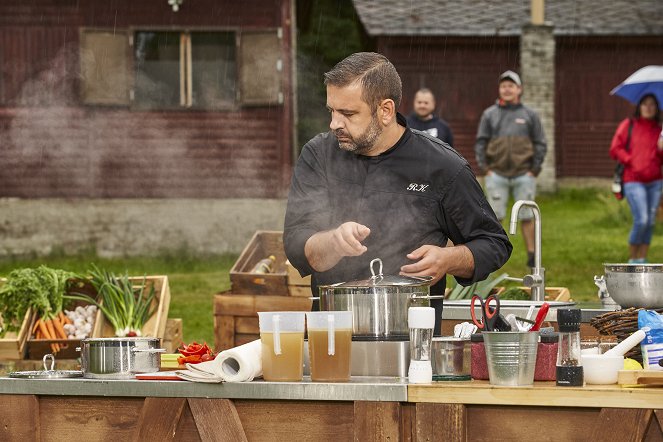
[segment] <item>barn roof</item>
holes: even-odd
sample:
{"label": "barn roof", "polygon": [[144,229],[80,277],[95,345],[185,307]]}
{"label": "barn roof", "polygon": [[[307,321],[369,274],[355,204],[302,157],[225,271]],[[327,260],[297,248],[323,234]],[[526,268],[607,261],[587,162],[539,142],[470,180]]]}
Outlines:
{"label": "barn roof", "polygon": [[[435,35],[478,36],[520,36],[522,26],[530,21],[530,0],[353,0],[358,15],[369,35],[410,35],[431,36]],[[663,35],[663,0],[547,0],[545,4],[545,20],[554,26],[554,35],[600,36],[621,35]]]}

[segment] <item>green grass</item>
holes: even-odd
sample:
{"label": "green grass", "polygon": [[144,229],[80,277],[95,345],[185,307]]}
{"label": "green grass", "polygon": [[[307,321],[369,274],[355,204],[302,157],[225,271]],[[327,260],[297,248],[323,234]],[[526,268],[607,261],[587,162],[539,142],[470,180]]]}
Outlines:
{"label": "green grass", "polygon": [[[546,286],[568,287],[573,298],[582,305],[598,304],[597,289],[593,282],[593,275],[603,275],[603,262],[624,262],[627,258],[627,238],[630,227],[630,213],[626,201],[618,202],[610,193],[591,189],[563,189],[554,195],[541,195],[537,199],[542,215],[542,262],[546,270]],[[168,274],[171,291],[170,318],[183,318],[184,336],[185,341],[205,341],[213,345],[214,340],[213,321],[213,294],[230,288],[229,271],[238,255],[206,256],[195,256],[185,250],[177,253],[166,253],[156,257],[138,257],[111,259],[100,258],[90,254],[78,256],[67,256],[61,253],[44,258],[8,259],[0,260],[0,275],[5,275],[16,267],[33,267],[41,264],[77,272],[86,272],[92,263],[117,273],[126,271],[133,276]],[[510,238],[514,246],[512,257],[498,273],[503,271],[512,276],[521,277],[528,271],[522,237],[518,227],[518,233]],[[654,234],[649,257],[649,262],[663,262],[663,231]]]}

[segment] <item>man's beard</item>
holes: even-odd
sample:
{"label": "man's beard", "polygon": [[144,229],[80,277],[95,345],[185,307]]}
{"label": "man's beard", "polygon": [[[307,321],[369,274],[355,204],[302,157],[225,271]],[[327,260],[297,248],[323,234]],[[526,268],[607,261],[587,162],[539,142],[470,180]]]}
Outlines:
{"label": "man's beard", "polygon": [[337,138],[340,136],[351,139],[348,141],[341,141],[339,138],[339,147],[343,150],[357,154],[364,154],[368,152],[373,148],[376,141],[382,132],[378,121],[375,115],[373,115],[370,124],[362,134],[356,138],[354,138],[340,130],[334,131]]}

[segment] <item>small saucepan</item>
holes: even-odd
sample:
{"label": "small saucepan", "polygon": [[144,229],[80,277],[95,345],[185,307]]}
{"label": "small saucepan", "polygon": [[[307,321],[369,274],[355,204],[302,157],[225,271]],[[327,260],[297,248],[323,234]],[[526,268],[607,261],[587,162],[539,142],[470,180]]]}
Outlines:
{"label": "small saucepan", "polygon": [[148,337],[135,337],[133,338],[89,338],[81,340],[81,369],[85,378],[104,379],[133,379],[136,373],[143,373],[158,372],[160,368],[160,353],[167,351],[159,347],[160,339]]}

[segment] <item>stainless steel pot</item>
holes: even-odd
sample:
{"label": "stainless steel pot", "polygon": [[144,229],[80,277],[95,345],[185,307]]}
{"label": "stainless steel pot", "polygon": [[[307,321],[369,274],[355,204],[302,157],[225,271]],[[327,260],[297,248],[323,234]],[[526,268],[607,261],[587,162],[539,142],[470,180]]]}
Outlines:
{"label": "stainless steel pot", "polygon": [[431,357],[434,380],[469,380],[471,373],[471,343],[469,338],[445,337],[434,337],[432,340]]}
{"label": "stainless steel pot", "polygon": [[[430,299],[444,298],[441,296],[430,296],[430,284],[433,277],[418,277],[384,276],[382,272],[382,260],[376,258],[370,262],[371,278],[365,280],[339,283],[319,287],[320,297],[315,299],[320,299],[320,311],[353,311],[353,339],[362,340],[409,340],[408,319],[408,308],[412,306],[430,306]],[[380,265],[377,275],[374,268],[376,264]]]}
{"label": "stainless steel pot", "polygon": [[160,338],[137,337],[135,338],[89,338],[81,340],[81,369],[85,378],[108,379],[132,379],[136,373],[143,373],[156,372],[160,370],[160,353],[166,352],[164,348],[159,348]]}
{"label": "stainless steel pot", "polygon": [[608,263],[604,265],[606,287],[610,297],[623,308],[631,307],[648,308],[656,308],[663,307],[663,264],[640,264]]}

